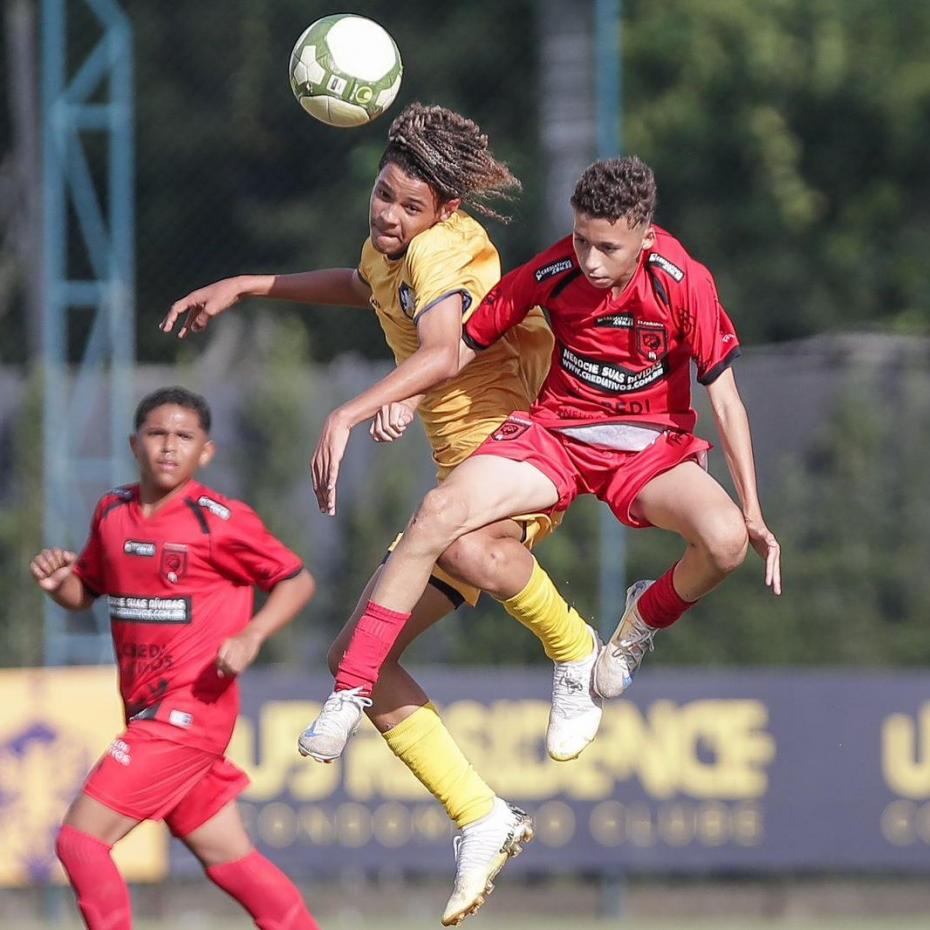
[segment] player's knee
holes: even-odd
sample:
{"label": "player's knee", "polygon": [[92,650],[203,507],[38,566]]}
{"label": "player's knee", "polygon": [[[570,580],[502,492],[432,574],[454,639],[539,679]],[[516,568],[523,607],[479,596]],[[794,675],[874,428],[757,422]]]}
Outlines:
{"label": "player's knee", "polygon": [[704,543],[709,558],[715,570],[724,576],[733,572],[744,562],[748,549],[748,535],[744,521],[739,511],[734,509],[720,515],[705,534]]}
{"label": "player's knee", "polygon": [[55,849],[56,856],[69,874],[74,863],[81,861],[90,853],[106,849],[104,845],[90,836],[67,825],[63,825],[59,830],[56,836]]}
{"label": "player's knee", "polygon": [[486,540],[462,536],[444,551],[438,562],[439,566],[445,571],[468,584],[483,590],[491,590],[495,587],[494,580],[499,573],[499,567],[503,557],[499,546]]}
{"label": "player's knee", "polygon": [[430,491],[424,498],[411,524],[405,534],[421,541],[428,545],[435,545],[446,541],[446,546],[457,538],[467,516],[467,504],[461,496],[442,487],[438,487]]}

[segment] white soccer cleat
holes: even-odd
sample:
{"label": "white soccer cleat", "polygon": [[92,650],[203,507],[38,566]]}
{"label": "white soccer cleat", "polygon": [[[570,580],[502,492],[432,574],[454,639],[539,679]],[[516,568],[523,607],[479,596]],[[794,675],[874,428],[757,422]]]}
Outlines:
{"label": "white soccer cleat", "polygon": [[567,761],[578,757],[596,736],[602,716],[603,701],[593,688],[593,670],[602,648],[601,640],[593,628],[588,626],[593,642],[591,655],[579,661],[555,664],[553,678],[552,701],[546,738],[547,750],[550,757],[558,761]]}
{"label": "white soccer cleat", "polygon": [[654,648],[653,641],[657,629],[646,624],[640,615],[637,606],[640,597],[655,582],[641,579],[627,589],[625,610],[616,629],[598,657],[594,667],[593,687],[597,694],[606,699],[617,697],[629,688],[646,652]]}
{"label": "white soccer cleat", "polygon": [[361,695],[361,688],[334,691],[325,702],[319,716],[298,738],[298,749],[300,754],[320,762],[330,762],[340,757],[344,750],[349,738],[358,728],[364,709],[372,705],[372,699]]}
{"label": "white soccer cleat", "polygon": [[495,798],[491,812],[479,820],[467,826],[454,841],[456,872],[452,894],[448,901],[441,920],[443,926],[456,926],[479,909],[493,889],[493,880],[510,857],[516,857],[534,837],[533,820],[523,811],[499,798]]}

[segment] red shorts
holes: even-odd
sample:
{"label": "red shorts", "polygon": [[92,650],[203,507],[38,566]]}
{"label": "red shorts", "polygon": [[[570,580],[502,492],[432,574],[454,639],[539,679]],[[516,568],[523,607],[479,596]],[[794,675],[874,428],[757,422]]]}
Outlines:
{"label": "red shorts", "polygon": [[130,724],[124,733],[115,739],[89,775],[83,788],[84,792],[110,809],[139,821],[163,819],[174,835],[182,838],[204,824],[247,787],[249,778],[224,756],[167,739],[161,735],[161,724],[142,721]]}
{"label": "red shorts", "polygon": [[630,509],[642,489],[653,479],[685,461],[694,460],[703,465],[710,443],[689,433],[670,431],[662,432],[654,443],[641,451],[629,452],[590,445],[549,429],[532,420],[527,413],[514,413],[472,455],[490,455],[531,464],[546,475],[556,486],[560,498],[552,509],[558,511],[567,509],[575,498],[582,494],[593,494],[606,503],[621,522],[633,528],[649,527],[650,522],[632,517]]}

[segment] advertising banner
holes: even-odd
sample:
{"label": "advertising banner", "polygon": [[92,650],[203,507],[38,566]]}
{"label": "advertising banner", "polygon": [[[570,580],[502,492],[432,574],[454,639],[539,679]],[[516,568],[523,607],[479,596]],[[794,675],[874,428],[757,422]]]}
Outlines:
{"label": "advertising banner", "polygon": [[[547,669],[424,669],[417,673],[464,752],[497,793],[534,814],[537,839],[510,869],[529,871],[661,872],[855,870],[930,871],[930,672],[644,670],[627,697],[607,705],[599,737],[577,760],[561,764],[546,758],[544,742],[549,700]],[[446,872],[452,866],[451,827],[443,809],[391,753],[373,727],[364,721],[340,762],[323,766],[297,756],[296,735],[315,717],[331,679],[259,667],[242,681],[243,714],[228,753],[253,780],[240,801],[257,845],[293,876],[325,874],[347,869]],[[55,827],[92,764],[121,730],[114,671],[94,669],[0,671],[0,886],[61,880],[53,852]],[[117,861],[132,881],[197,872],[197,862],[158,825],[148,824],[117,846]]]}

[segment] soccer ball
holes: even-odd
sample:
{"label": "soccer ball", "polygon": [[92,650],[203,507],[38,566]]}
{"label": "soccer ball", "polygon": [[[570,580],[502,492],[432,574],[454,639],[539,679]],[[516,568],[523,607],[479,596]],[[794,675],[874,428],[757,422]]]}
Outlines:
{"label": "soccer ball", "polygon": [[361,125],[379,116],[395,98],[401,82],[402,64],[398,49],[390,35],[378,24],[367,18],[350,14],[337,14],[321,18],[308,27],[297,41],[290,58],[290,81],[292,89],[302,107],[314,117],[332,126],[345,127]]}

